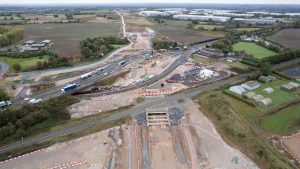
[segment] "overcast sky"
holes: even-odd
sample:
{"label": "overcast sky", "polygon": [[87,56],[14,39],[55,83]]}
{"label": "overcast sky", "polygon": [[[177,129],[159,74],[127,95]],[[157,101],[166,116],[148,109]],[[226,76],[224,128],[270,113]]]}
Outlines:
{"label": "overcast sky", "polygon": [[52,3],[56,4],[77,3],[159,3],[157,2],[164,3],[238,3],[257,4],[262,4],[260,3],[267,4],[300,4],[300,0],[208,0],[184,0],[186,1],[178,0],[0,0],[0,4],[54,4]]}

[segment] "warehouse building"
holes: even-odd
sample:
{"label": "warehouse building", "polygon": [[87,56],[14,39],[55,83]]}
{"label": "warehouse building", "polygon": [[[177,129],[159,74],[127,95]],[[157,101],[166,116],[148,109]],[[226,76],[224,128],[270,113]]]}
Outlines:
{"label": "warehouse building", "polygon": [[270,24],[274,24],[278,21],[276,19],[270,18],[255,18],[251,19],[241,18],[235,18],[231,21],[233,22],[238,23],[248,24],[251,24],[256,25],[254,24],[263,25]]}
{"label": "warehouse building", "polygon": [[173,17],[174,19],[183,20],[187,20],[202,21],[207,21],[222,22],[226,22],[230,21],[230,17],[216,16],[212,16],[196,15],[174,15]]}
{"label": "warehouse building", "polygon": [[147,17],[154,16],[166,16],[166,13],[158,11],[140,11],[138,14],[138,15]]}

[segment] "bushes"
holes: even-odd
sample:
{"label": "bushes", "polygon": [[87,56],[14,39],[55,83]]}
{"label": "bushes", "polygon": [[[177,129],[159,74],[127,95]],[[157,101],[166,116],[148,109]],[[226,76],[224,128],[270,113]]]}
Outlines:
{"label": "bushes", "polygon": [[16,137],[20,137],[25,135],[28,128],[32,126],[38,125],[43,122],[47,120],[57,121],[61,120],[65,120],[71,118],[68,112],[67,107],[79,101],[77,98],[70,96],[61,96],[61,97],[54,99],[49,100],[49,101],[34,105],[26,105],[21,108],[16,109],[12,108],[12,107],[1,112],[0,113],[0,138],[2,139],[8,136],[15,135]]}
{"label": "bushes", "polygon": [[99,58],[103,57],[106,54],[114,50],[116,48],[112,45],[125,45],[129,43],[128,39],[123,39],[116,37],[110,36],[108,37],[99,37],[91,39],[92,38],[87,38],[87,39],[81,42],[81,52],[84,57],[88,59]]}
{"label": "bushes", "polygon": [[279,64],[279,63],[287,61],[298,58],[300,57],[300,51],[298,50],[289,50],[287,51],[286,51],[280,54],[268,57],[261,59],[262,62],[270,62],[272,64]]}
{"label": "bushes", "polygon": [[250,56],[245,56],[247,57],[242,57],[244,58],[240,61],[243,63],[254,67],[258,67],[259,65],[258,59],[255,58]]}
{"label": "bushes", "polygon": [[153,43],[153,48],[156,49],[166,49],[173,48],[177,47],[178,44],[175,42],[168,41],[164,40],[155,40]]}
{"label": "bushes", "polygon": [[23,39],[24,33],[24,32],[23,28],[19,27],[14,27],[12,28],[0,26],[0,34],[3,34],[0,37],[0,47],[3,47],[8,46]]}

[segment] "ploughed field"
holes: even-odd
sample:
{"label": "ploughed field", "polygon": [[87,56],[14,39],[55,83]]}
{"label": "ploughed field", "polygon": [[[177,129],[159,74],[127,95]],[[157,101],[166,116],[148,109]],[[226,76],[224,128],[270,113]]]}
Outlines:
{"label": "ploughed field", "polygon": [[66,24],[38,24],[24,25],[25,33],[27,41],[30,39],[39,41],[40,40],[48,39],[53,41],[53,45],[51,50],[60,56],[63,57],[81,58],[80,47],[80,41],[81,41],[89,37],[91,38],[101,36],[114,36],[118,34],[120,27],[120,23],[70,23]]}
{"label": "ploughed field", "polygon": [[158,31],[158,34],[167,38],[183,44],[188,44],[203,41],[217,38],[225,36],[226,35],[222,32],[211,31],[201,30],[189,29],[187,28],[190,21],[169,20],[162,20],[165,22],[160,24],[156,24],[152,26],[149,27],[153,28],[156,31]]}
{"label": "ploughed field", "polygon": [[273,35],[267,38],[268,39],[272,41],[280,44],[286,47],[291,48],[300,49],[300,29],[286,29],[281,31],[280,31]]}

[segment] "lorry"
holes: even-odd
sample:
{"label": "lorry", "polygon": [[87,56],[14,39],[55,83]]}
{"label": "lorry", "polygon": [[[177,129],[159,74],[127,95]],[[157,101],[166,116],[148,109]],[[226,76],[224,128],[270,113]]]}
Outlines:
{"label": "lorry", "polygon": [[11,101],[1,101],[0,104],[0,108],[4,108],[12,104]]}
{"label": "lorry", "polygon": [[118,65],[121,66],[125,64],[127,62],[125,60],[120,62],[119,61]]}
{"label": "lorry", "polygon": [[80,79],[85,79],[91,77],[92,77],[93,73],[94,72],[89,72],[87,73],[86,73],[80,76]]}
{"label": "lorry", "polygon": [[69,85],[68,85],[61,89],[61,92],[64,93],[70,92],[76,89],[78,86],[77,84],[71,84]]}

